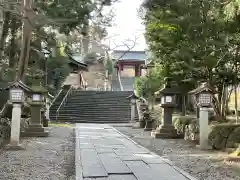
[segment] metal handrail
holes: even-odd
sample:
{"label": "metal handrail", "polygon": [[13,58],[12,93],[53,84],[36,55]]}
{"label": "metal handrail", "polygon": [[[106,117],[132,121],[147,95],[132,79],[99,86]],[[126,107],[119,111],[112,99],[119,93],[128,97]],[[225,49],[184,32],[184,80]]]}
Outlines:
{"label": "metal handrail", "polygon": [[60,89],[58,93],[51,102],[50,107],[51,107],[58,97],[63,90],[62,88],[61,91]]}
{"label": "metal handrail", "polygon": [[57,110],[56,111],[56,121],[59,115],[59,111],[63,104],[65,104],[66,100],[68,96],[68,95],[72,93],[73,86],[71,86],[64,97]]}
{"label": "metal handrail", "polygon": [[120,90],[123,91],[123,88],[121,80],[120,73],[118,71],[118,79],[120,87]]}

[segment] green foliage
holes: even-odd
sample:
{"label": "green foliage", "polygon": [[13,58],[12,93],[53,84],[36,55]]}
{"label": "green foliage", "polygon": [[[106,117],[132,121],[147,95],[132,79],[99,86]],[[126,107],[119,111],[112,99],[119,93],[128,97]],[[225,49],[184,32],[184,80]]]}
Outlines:
{"label": "green foliage", "polygon": [[135,87],[138,94],[139,95],[144,97],[148,97],[148,95],[154,95],[155,92],[163,85],[163,81],[165,70],[162,65],[156,64],[154,64],[156,65],[152,68],[147,76],[143,77],[136,78],[135,83]]}
{"label": "green foliage", "polygon": [[142,96],[142,97],[146,96],[146,94],[147,88],[146,90],[147,78],[145,77],[137,77],[135,80],[135,86],[136,92],[138,96]]}
{"label": "green foliage", "polygon": [[114,69],[114,65],[113,61],[109,58],[108,58],[103,62],[105,62],[104,67],[105,65],[105,68],[108,72],[109,75],[113,74]]}
{"label": "green foliage", "polygon": [[[226,124],[221,124],[213,125],[211,128],[211,130],[208,137],[210,145],[215,149],[224,149],[228,146],[226,145],[230,146],[230,144],[234,144],[233,141],[234,141],[232,135],[230,134],[234,133],[234,134],[236,133],[235,130],[236,129],[240,127],[240,124],[234,124],[224,123]],[[230,140],[229,138],[230,136]],[[239,129],[238,130],[239,132]]]}
{"label": "green foliage", "polygon": [[48,69],[48,84],[52,84],[55,89],[58,90],[61,86],[62,83],[70,72],[70,67],[69,69],[68,62],[69,62],[67,57],[63,57],[59,56],[60,57],[51,57],[48,61],[47,65]]}
{"label": "green foliage", "polygon": [[[239,56],[240,46],[240,39],[239,2],[236,0],[223,4],[216,0],[202,0],[201,3],[197,0],[181,0],[177,1],[171,0],[167,1],[163,0],[151,0],[142,5],[146,11],[143,18],[146,28],[146,38],[150,50],[155,56],[153,61],[160,64],[165,71],[161,76],[170,77],[183,89],[187,92],[197,86],[199,81],[206,81],[215,89],[218,94],[215,105],[215,109],[222,109],[224,103],[223,92],[224,88],[230,85],[239,84],[240,60]],[[217,114],[221,111],[216,110]]]}
{"label": "green foliage", "polygon": [[[48,0],[44,1],[40,0],[36,0],[35,2],[39,12],[46,14],[50,19],[53,19],[49,21],[54,23],[52,24],[60,28],[60,32],[62,32],[66,34],[69,34],[72,30],[76,29],[80,30],[83,35],[87,35],[86,28],[89,24],[89,20],[93,18],[93,12],[101,12],[104,6],[109,6],[112,2],[108,0],[102,0],[98,1],[98,5],[95,1],[87,0]],[[103,15],[98,17],[104,19]]]}

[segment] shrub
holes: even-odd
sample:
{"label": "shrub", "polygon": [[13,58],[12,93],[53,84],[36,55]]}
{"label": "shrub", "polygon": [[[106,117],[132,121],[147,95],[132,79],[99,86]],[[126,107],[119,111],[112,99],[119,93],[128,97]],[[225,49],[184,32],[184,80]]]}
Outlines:
{"label": "shrub", "polygon": [[[221,150],[219,149],[224,149],[227,147],[227,143],[229,140],[229,145],[232,144],[232,138],[234,138],[230,136],[231,132],[232,134],[236,128],[240,127],[240,124],[232,124],[227,123],[223,124],[219,124],[213,125],[212,124],[210,132],[208,137],[209,143],[212,147],[214,149]],[[231,137],[231,139],[228,138]],[[233,135],[234,137],[234,134]]]}
{"label": "shrub", "polygon": [[236,145],[240,143],[240,127],[236,127],[230,134],[228,137],[226,147],[229,148],[236,148]]}
{"label": "shrub", "polygon": [[184,134],[185,130],[185,127],[195,120],[196,120],[196,118],[191,116],[176,116],[174,117],[173,118],[173,124],[174,126],[177,130],[179,134]]}
{"label": "shrub", "polygon": [[160,105],[155,105],[154,108],[155,109],[150,111],[150,115],[151,117],[154,121],[155,126],[157,126],[161,124],[162,122],[162,109]]}

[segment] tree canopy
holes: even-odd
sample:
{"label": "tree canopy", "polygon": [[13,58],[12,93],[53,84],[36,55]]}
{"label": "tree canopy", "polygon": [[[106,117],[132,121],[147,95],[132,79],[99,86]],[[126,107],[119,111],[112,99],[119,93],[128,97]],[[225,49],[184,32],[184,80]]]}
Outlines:
{"label": "tree canopy", "polygon": [[147,0],[142,5],[142,16],[146,29],[146,38],[149,49],[154,56],[153,60],[155,64],[161,64],[162,76],[170,77],[177,82],[179,86],[186,90],[189,90],[197,86],[199,81],[206,81],[217,91],[218,97],[216,101],[220,102],[223,101],[223,92],[225,88],[231,85],[235,85],[239,83],[239,66],[240,60],[239,56],[240,44],[239,34],[240,30],[239,11],[239,5],[238,1],[229,1],[231,2],[212,0],[178,0],[180,1],[171,0],[167,1],[163,0]]}

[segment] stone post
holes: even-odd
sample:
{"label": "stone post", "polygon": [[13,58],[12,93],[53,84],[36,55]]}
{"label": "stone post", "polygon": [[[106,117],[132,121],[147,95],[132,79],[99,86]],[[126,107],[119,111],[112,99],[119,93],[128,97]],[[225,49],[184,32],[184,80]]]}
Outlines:
{"label": "stone post", "polygon": [[20,130],[21,114],[21,104],[19,103],[13,103],[12,113],[11,130],[10,144],[9,144],[5,147],[9,150],[20,150],[25,149],[19,144]]}
{"label": "stone post", "polygon": [[208,143],[209,127],[209,115],[208,108],[204,107],[200,108],[199,124],[200,132],[199,140],[200,138],[200,143],[198,147],[201,149],[210,149],[210,147]]}
{"label": "stone post", "polygon": [[46,137],[48,136],[48,132],[44,129],[41,123],[41,109],[43,105],[41,102],[32,102],[30,103],[31,107],[31,118],[30,125],[26,129],[24,133],[23,131],[23,136],[28,137]]}
{"label": "stone post", "polygon": [[156,138],[166,138],[164,139],[170,138],[168,139],[177,138],[177,136],[178,138],[177,131],[173,125],[172,122],[173,107],[163,106],[163,124],[159,126],[156,130],[151,133],[152,136]]}
{"label": "stone post", "polygon": [[45,115],[47,120],[51,119],[49,117],[50,106],[50,102],[49,98],[46,98],[46,108]]}
{"label": "stone post", "polygon": [[131,104],[131,121],[129,122],[133,122],[135,120],[135,116],[136,110],[135,112],[136,106],[136,101],[135,100],[133,101],[132,99]]}

